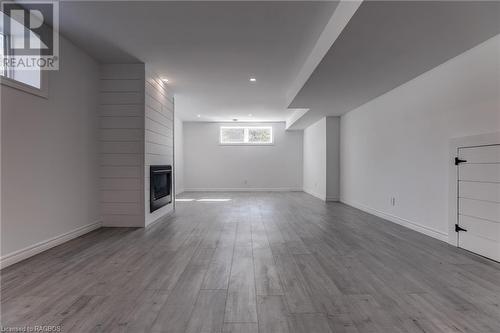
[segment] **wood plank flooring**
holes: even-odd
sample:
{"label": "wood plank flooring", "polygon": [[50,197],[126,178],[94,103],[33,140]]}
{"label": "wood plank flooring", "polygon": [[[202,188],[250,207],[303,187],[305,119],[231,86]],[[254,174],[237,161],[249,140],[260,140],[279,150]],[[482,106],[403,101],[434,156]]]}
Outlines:
{"label": "wood plank flooring", "polygon": [[493,262],[339,203],[324,203],[305,193],[184,193],[182,199],[231,199],[227,201],[178,201],[175,216],[147,229],[102,228],[3,270],[1,274],[1,323],[2,327],[44,325],[61,325],[63,332],[301,332],[309,333],[342,332],[358,333],[365,332],[453,332],[500,333],[500,264]]}

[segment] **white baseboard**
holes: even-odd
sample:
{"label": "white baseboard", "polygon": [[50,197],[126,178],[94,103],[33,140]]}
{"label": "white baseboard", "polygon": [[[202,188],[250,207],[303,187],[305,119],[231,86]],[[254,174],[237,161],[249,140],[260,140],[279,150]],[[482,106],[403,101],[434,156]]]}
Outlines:
{"label": "white baseboard", "polygon": [[319,194],[312,190],[305,188],[303,188],[302,191],[315,197],[323,201],[326,201],[326,197]]}
{"label": "white baseboard", "polygon": [[35,255],[82,235],[99,228],[102,226],[102,221],[99,221],[80,227],[71,231],[38,243],[27,247],[23,249],[5,255],[0,258],[0,269],[4,268],[19,262]]}
{"label": "white baseboard", "polygon": [[302,190],[301,188],[291,187],[283,187],[281,188],[186,188],[184,192],[301,192]]}
{"label": "white baseboard", "polygon": [[332,196],[327,196],[326,199],[327,202],[338,202],[340,201],[339,197],[335,196],[336,197]]}
{"label": "white baseboard", "polygon": [[351,202],[341,199],[341,202],[345,204],[356,208],[379,217],[392,222],[403,226],[429,236],[448,243],[448,234],[430,227],[424,226],[416,222],[412,221],[389,214],[357,203]]}

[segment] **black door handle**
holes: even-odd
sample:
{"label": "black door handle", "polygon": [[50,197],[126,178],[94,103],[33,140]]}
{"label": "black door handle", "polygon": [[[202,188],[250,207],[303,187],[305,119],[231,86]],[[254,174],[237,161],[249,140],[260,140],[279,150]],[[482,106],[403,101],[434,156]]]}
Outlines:
{"label": "black door handle", "polygon": [[467,230],[463,228],[462,228],[457,224],[455,224],[455,231],[457,232],[462,231],[467,232]]}

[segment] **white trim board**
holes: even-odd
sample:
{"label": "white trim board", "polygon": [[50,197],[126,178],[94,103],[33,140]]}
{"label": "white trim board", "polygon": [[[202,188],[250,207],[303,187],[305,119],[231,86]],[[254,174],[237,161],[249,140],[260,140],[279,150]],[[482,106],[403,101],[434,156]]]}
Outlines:
{"label": "white trim board", "polygon": [[302,188],[286,187],[281,188],[185,188],[184,192],[302,192]]}
{"label": "white trim board", "polygon": [[389,221],[400,225],[421,233],[439,240],[446,242],[448,242],[448,234],[430,227],[424,226],[416,222],[405,219],[394,215],[388,214],[383,212],[357,203],[341,200],[341,202],[345,204],[353,207],[376,216]]}
{"label": "white trim board", "polygon": [[101,227],[102,225],[102,221],[98,221],[93,223],[80,227],[71,231],[54,237],[49,239],[27,247],[23,249],[10,253],[0,258],[0,269],[2,269],[38,254],[73,239],[90,232]]}

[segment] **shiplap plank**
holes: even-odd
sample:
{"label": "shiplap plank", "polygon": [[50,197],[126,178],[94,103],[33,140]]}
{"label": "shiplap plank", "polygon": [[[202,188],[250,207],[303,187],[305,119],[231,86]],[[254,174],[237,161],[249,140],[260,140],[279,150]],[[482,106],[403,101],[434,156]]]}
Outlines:
{"label": "shiplap plank", "polygon": [[133,129],[128,128],[124,129],[101,129],[100,134],[101,141],[120,141],[124,142],[131,141],[139,141],[143,140],[144,135],[144,131],[141,129]]}
{"label": "shiplap plank", "polygon": [[145,176],[144,193],[146,204],[146,224],[155,220],[172,209],[171,205],[166,206],[151,214],[148,209],[149,195],[149,171],[150,165],[173,165],[173,98],[167,85],[163,83],[159,77],[149,72],[146,76],[145,89],[145,168],[144,172]]}
{"label": "shiplap plank", "polygon": [[141,154],[144,150],[144,146],[143,142],[137,141],[139,142],[101,142],[101,152],[104,153],[114,154],[112,153],[122,154],[126,153],[133,154]]}
{"label": "shiplap plank", "polygon": [[146,93],[145,102],[146,107],[149,107],[154,110],[158,112],[162,112],[162,105],[159,101],[155,99],[151,96],[147,94]]}
{"label": "shiplap plank", "polygon": [[142,155],[138,154],[101,154],[100,165],[103,166],[143,166],[143,159]]}
{"label": "shiplap plank", "polygon": [[171,129],[172,127],[172,118],[169,114],[169,110],[168,112],[159,112],[148,107],[146,107],[146,117],[156,122],[160,123],[166,127]]}
{"label": "shiplap plank", "polygon": [[145,157],[145,163],[146,161],[145,169],[146,167],[145,173],[146,177],[149,177],[149,166],[151,165],[172,164],[173,160],[171,155],[165,156],[149,154],[148,153]]}
{"label": "shiplap plank", "polygon": [[149,91],[152,89],[154,89],[158,90],[167,98],[169,103],[173,103],[174,99],[173,93],[170,90],[167,83],[160,82],[158,78],[152,78],[156,75],[149,73],[147,74],[145,84],[146,82],[146,90]]}
{"label": "shiplap plank", "polygon": [[113,203],[103,202],[101,205],[101,210],[104,215],[108,214],[115,215],[140,215],[143,211],[143,203]]}
{"label": "shiplap plank", "polygon": [[100,82],[100,91],[103,92],[144,92],[144,80],[140,79],[123,80],[117,79],[102,79]]}
{"label": "shiplap plank", "polygon": [[120,190],[122,191],[115,191],[105,190],[100,192],[101,202],[110,203],[142,203],[142,192],[135,190],[126,191]]}
{"label": "shiplap plank", "polygon": [[144,129],[144,117],[101,117],[101,128],[106,129]]}
{"label": "shiplap plank", "polygon": [[156,132],[146,131],[145,134],[145,141],[148,142],[153,143],[157,143],[171,147],[173,146],[173,142],[171,137],[164,136],[157,133]]}
{"label": "shiplap plank", "polygon": [[138,178],[100,178],[100,186],[101,190],[110,190],[121,191],[119,190],[126,191],[140,189],[142,192],[142,184],[143,180]]}
{"label": "shiplap plank", "polygon": [[113,227],[120,227],[125,225],[130,226],[143,225],[144,223],[144,214],[140,213],[141,214],[133,215],[125,215],[121,214],[117,215],[111,214],[103,214],[103,220],[106,221],[106,226]]}
{"label": "shiplap plank", "polygon": [[142,168],[139,166],[101,166],[100,174],[102,178],[142,178]]}
{"label": "shiplap plank", "polygon": [[472,216],[493,221],[500,223],[500,203],[483,201],[463,198],[459,198],[459,213],[463,215]]}
{"label": "shiplap plank", "polygon": [[100,105],[99,108],[101,117],[128,117],[132,116],[139,117],[143,117],[144,113],[144,105]]}
{"label": "shiplap plank", "polygon": [[480,237],[498,242],[500,242],[500,222],[495,222],[487,220],[479,219],[471,216],[459,215],[459,225],[467,230],[467,233],[474,234]]}
{"label": "shiplap plank", "polygon": [[144,103],[144,93],[140,92],[100,92],[100,101],[102,105],[135,105]]}
{"label": "shiplap plank", "polygon": [[131,226],[140,227],[145,225],[144,210],[144,170],[145,134],[144,130],[145,116],[145,64],[112,64],[101,66],[100,101],[101,153],[100,182],[101,190],[100,195],[103,224],[107,226]]}
{"label": "shiplap plank", "polygon": [[147,118],[145,120],[145,129],[148,130],[168,136],[172,135],[172,129],[166,126],[154,121],[153,119]]}
{"label": "shiplap plank", "polygon": [[146,96],[149,97],[150,97],[159,103],[163,106],[170,102],[169,101],[168,98],[157,89],[146,89]]}
{"label": "shiplap plank", "polygon": [[459,180],[472,181],[493,182],[500,183],[500,168],[498,164],[464,164],[459,166]]}
{"label": "shiplap plank", "polygon": [[148,142],[145,143],[146,147],[146,152],[147,150],[148,154],[165,155],[170,155],[174,152],[171,146],[168,146],[160,144]]}
{"label": "shiplap plank", "polygon": [[460,237],[460,247],[464,248],[475,253],[488,257],[495,260],[500,261],[500,248],[498,245],[498,241],[494,241],[468,232],[462,232],[459,237]]}
{"label": "shiplap plank", "polygon": [[106,64],[102,65],[100,69],[101,73],[101,79],[137,79],[144,80],[145,76],[145,65],[141,63],[137,64]]}
{"label": "shiplap plank", "polygon": [[500,183],[471,182],[459,182],[459,197],[464,198],[483,200],[496,202],[500,202]]}
{"label": "shiplap plank", "polygon": [[490,145],[492,146],[487,146],[464,148],[459,148],[459,154],[460,158],[469,161],[466,163],[500,163],[500,145]]}

